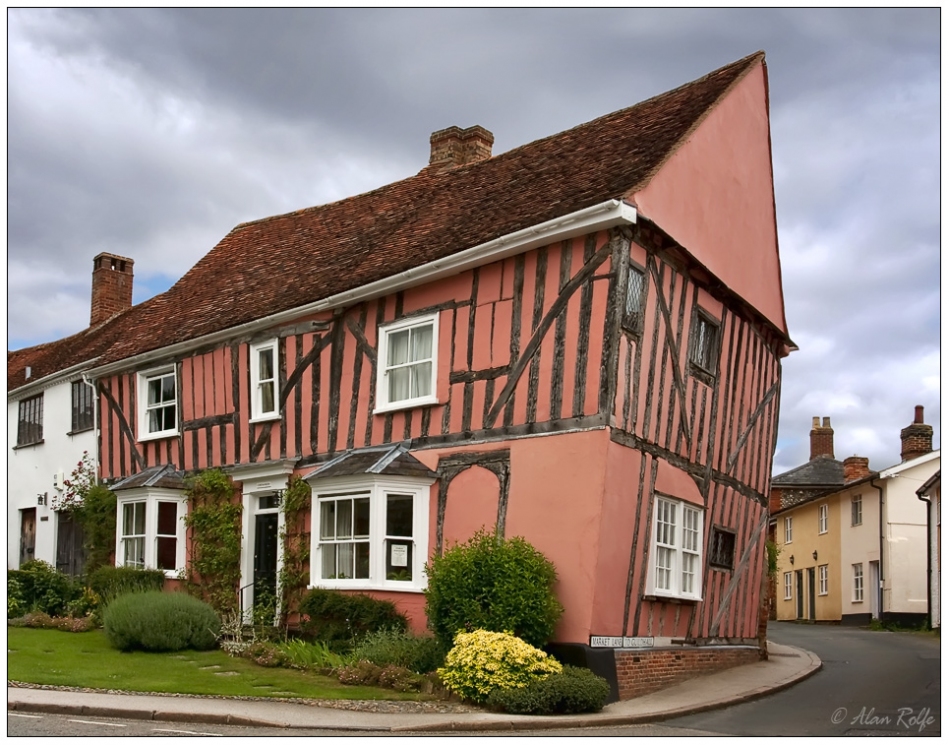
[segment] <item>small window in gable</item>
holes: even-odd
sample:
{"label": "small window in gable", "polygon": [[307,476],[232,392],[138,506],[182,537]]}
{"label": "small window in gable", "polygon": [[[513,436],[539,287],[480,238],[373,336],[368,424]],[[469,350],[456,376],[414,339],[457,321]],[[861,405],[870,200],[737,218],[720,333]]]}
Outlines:
{"label": "small window in gable", "polygon": [[275,339],[261,344],[250,345],[252,403],[252,420],[263,420],[279,418],[280,414],[278,403],[277,374],[277,343]]}
{"label": "small window in gable", "polygon": [[138,378],[139,417],[139,440],[146,440],[178,435],[177,385],[175,367],[139,373]]}
{"label": "small window in gable", "polygon": [[645,274],[643,270],[630,263],[628,269],[625,307],[623,321],[624,328],[635,333],[641,332],[644,306],[645,282]]}
{"label": "small window in gable", "polygon": [[709,550],[709,562],[711,566],[727,569],[734,569],[735,542],[735,533],[726,529],[714,526],[711,531]]}
{"label": "small window in gable", "polygon": [[719,352],[719,326],[703,312],[696,310],[690,333],[689,350],[689,361],[693,371],[713,376],[717,373],[717,367]]}
{"label": "small window in gable", "polygon": [[402,408],[436,403],[438,316],[434,314],[416,318],[406,319],[379,329],[379,369],[377,381],[377,402],[376,413]]}

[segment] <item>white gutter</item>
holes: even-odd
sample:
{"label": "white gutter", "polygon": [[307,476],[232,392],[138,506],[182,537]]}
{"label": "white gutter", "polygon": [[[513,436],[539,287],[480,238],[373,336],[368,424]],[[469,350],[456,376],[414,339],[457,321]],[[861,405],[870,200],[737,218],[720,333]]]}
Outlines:
{"label": "white gutter", "polygon": [[637,208],[621,200],[612,199],[584,209],[506,235],[452,255],[314,302],[223,330],[140,354],[90,370],[89,376],[99,378],[123,370],[181,354],[237,336],[278,325],[316,313],[347,306],[440,278],[460,273],[474,267],[509,257],[532,248],[622,224],[636,224]]}
{"label": "white gutter", "polygon": [[73,376],[77,373],[87,369],[99,359],[98,356],[62,370],[58,371],[19,387],[12,391],[8,391],[8,401],[15,401],[28,396],[38,391],[57,383],[62,382]]}

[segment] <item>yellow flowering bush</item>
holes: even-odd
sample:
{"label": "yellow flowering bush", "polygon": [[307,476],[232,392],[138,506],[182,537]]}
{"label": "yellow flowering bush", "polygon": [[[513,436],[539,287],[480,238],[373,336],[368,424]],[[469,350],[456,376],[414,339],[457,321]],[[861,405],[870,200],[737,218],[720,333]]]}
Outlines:
{"label": "yellow flowering bush", "polygon": [[456,635],[454,645],[446,657],[445,666],[436,671],[445,687],[466,699],[480,703],[485,702],[491,692],[497,689],[521,688],[562,670],[561,664],[555,659],[524,641],[509,634],[480,629],[469,633],[460,632]]}

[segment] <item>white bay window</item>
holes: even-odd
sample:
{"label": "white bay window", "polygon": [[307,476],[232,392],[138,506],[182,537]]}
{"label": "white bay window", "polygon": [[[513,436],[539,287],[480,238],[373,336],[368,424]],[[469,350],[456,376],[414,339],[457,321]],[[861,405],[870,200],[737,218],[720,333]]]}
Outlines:
{"label": "white bay window", "polygon": [[187,500],[179,490],[144,487],[119,491],[117,499],[116,565],[164,570],[167,577],[174,577],[185,565],[185,531],[184,518],[187,513]]}
{"label": "white bay window", "polygon": [[315,527],[311,569],[311,584],[327,588],[378,589],[420,591],[426,587],[423,568],[428,555],[429,507],[431,480],[406,477],[382,477],[367,475],[352,478],[315,480],[313,484],[313,519]]}

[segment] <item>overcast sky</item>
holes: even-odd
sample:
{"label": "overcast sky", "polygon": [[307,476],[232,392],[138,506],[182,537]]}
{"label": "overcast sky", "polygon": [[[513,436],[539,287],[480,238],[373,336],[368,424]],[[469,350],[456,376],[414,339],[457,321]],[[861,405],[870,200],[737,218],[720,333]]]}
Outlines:
{"label": "overcast sky", "polygon": [[449,126],[480,124],[495,133],[495,153],[547,136],[678,86],[762,48],[767,56],[778,229],[789,333],[800,348],[784,361],[781,419],[775,474],[806,461],[812,416],[831,416],[838,459],[859,453],[877,470],[899,462],[899,431],[912,421],[914,404],[922,404],[939,443],[940,10],[97,10],[8,9],[8,348],[17,349],[77,332],[88,324],[92,257],[103,250],[135,259],[135,303],[165,290],[238,223],[352,196],[414,174],[428,163],[430,132]]}

